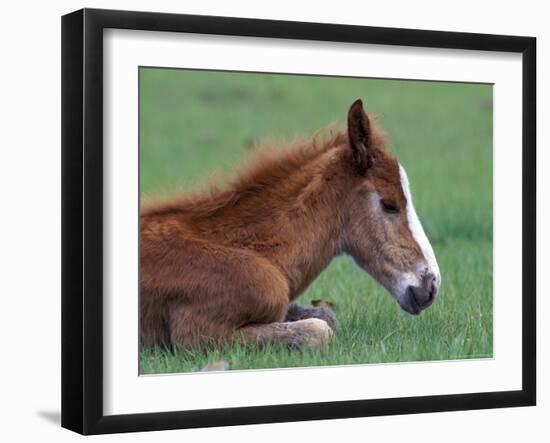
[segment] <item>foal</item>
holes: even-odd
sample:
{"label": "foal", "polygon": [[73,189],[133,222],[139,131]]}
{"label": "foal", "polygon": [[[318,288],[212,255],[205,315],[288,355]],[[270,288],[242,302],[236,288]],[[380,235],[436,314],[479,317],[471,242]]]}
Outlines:
{"label": "foal", "polygon": [[293,303],[336,255],[348,254],[390,292],[403,309],[414,315],[431,305],[437,295],[441,280],[434,254],[413,207],[406,173],[394,157],[384,149],[384,136],[364,110],[360,99],[349,108],[346,131],[338,133],[323,143],[312,141],[291,146],[286,150],[268,153],[256,160],[252,167],[234,179],[227,189],[197,196],[178,198],[144,209],[141,214],[140,283],[140,337],[143,345],[171,345],[195,346],[208,342],[281,343],[293,345],[315,345],[326,342],[332,333],[334,319],[329,310],[321,308],[301,308]]}

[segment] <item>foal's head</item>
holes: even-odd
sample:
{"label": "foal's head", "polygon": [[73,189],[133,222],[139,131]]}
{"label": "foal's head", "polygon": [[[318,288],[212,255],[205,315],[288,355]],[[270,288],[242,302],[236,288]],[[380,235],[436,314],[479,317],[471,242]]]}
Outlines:
{"label": "foal's head", "polygon": [[392,155],[385,150],[363,107],[361,100],[357,100],[351,107],[348,114],[348,140],[355,180],[350,195],[345,233],[346,250],[356,261],[391,293],[403,309],[412,314],[418,314],[433,303],[437,295],[441,282],[441,277],[434,253],[415,211],[405,170]]}

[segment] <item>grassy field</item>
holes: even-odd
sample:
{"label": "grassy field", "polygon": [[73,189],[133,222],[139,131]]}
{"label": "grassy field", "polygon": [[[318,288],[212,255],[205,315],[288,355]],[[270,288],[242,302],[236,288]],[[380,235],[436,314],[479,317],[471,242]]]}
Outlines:
{"label": "grassy field", "polygon": [[330,122],[344,122],[349,105],[357,98],[362,97],[368,111],[380,115],[382,124],[391,137],[393,151],[407,170],[417,211],[436,253],[444,283],[437,302],[419,316],[412,316],[402,311],[392,297],[368,275],[357,268],[348,257],[336,258],[298,301],[307,306],[314,298],[335,302],[339,325],[330,345],[320,349],[289,350],[278,345],[264,349],[236,346],[181,351],[169,353],[156,349],[142,349],[140,357],[140,370],[142,374],[197,371],[213,360],[226,360],[232,370],[475,358],[492,356],[493,331],[492,276],[492,87],[487,85],[225,73],[174,70],[142,69],[140,73],[140,129],[141,189],[142,197],[172,194],[177,189],[197,189],[206,185],[213,172],[229,172],[251,148],[256,140],[266,137],[289,138],[297,135],[307,137]]}

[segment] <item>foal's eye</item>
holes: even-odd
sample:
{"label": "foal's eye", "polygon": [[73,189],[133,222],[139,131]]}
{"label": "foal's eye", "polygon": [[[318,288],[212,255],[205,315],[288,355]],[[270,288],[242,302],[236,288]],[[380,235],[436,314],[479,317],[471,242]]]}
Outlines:
{"label": "foal's eye", "polygon": [[399,207],[394,203],[389,201],[384,200],[380,200],[381,204],[384,211],[388,213],[399,213],[400,211]]}

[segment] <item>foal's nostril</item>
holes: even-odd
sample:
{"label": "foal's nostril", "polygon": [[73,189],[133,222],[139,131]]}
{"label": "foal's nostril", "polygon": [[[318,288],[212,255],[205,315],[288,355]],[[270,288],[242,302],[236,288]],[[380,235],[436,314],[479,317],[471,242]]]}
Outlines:
{"label": "foal's nostril", "polygon": [[421,276],[418,286],[409,286],[407,290],[407,299],[410,300],[410,304],[414,307],[413,311],[417,311],[412,313],[417,313],[431,305],[436,297],[438,292],[439,287],[438,280],[435,274],[429,271],[425,271]]}
{"label": "foal's nostril", "polygon": [[437,295],[438,287],[437,279],[434,273],[427,271],[422,277],[422,289],[424,293],[424,304],[431,303]]}
{"label": "foal's nostril", "polygon": [[430,302],[432,302],[438,293],[439,287],[437,279],[434,275],[433,275],[429,281],[427,288],[429,293],[429,298]]}

